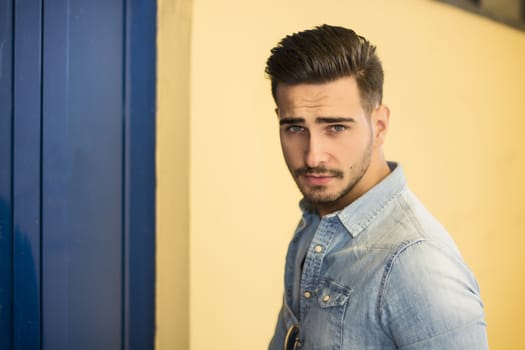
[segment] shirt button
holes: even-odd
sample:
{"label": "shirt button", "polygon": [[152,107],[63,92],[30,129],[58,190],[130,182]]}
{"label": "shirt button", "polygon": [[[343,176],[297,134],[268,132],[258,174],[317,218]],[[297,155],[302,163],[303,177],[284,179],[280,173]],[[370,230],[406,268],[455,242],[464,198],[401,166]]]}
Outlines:
{"label": "shirt button", "polygon": [[322,302],[326,302],[325,303],[329,301],[330,300],[330,296],[329,295],[325,295],[322,300],[324,301]]}
{"label": "shirt button", "polygon": [[311,292],[307,291],[305,291],[304,294],[303,294],[306,299],[309,299],[311,296]]}
{"label": "shirt button", "polygon": [[317,245],[314,247],[314,251],[317,253],[321,253],[323,250],[323,246],[319,245]]}

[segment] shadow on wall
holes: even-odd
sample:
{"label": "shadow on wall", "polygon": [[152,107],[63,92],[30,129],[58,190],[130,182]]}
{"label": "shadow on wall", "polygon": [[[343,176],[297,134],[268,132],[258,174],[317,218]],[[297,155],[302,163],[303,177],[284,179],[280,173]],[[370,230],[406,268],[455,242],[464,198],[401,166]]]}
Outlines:
{"label": "shadow on wall", "polygon": [[2,250],[2,274],[0,282],[0,322],[2,326],[2,336],[0,346],[6,349],[15,347],[25,349],[35,349],[40,348],[40,294],[36,266],[35,252],[26,233],[15,227],[12,232],[10,226],[11,220],[5,218],[11,215],[11,209],[5,200],[0,197],[0,243]]}
{"label": "shadow on wall", "polygon": [[510,26],[525,31],[525,1],[521,0],[507,0],[503,1],[499,0],[436,0],[448,4],[456,6],[473,13],[492,19],[496,21]]}

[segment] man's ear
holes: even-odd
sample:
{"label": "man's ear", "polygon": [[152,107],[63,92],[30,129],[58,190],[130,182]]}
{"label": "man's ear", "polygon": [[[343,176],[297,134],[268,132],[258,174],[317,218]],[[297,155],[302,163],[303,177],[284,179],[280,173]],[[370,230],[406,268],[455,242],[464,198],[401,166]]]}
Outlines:
{"label": "man's ear", "polygon": [[384,142],[388,129],[389,123],[390,111],[387,105],[381,104],[372,111],[371,118],[372,123],[374,132],[374,141],[377,146],[381,146]]}

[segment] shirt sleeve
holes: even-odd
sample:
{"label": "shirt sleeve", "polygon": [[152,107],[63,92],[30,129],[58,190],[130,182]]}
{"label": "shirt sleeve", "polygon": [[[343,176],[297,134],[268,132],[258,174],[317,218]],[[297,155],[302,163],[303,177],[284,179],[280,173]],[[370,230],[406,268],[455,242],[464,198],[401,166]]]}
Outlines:
{"label": "shirt sleeve", "polygon": [[394,254],[388,264],[383,280],[378,307],[382,328],[394,341],[398,349],[407,350],[432,349],[463,350],[479,350],[488,349],[484,314],[478,286],[472,274],[455,249],[438,246],[428,241],[421,241],[407,245]]}

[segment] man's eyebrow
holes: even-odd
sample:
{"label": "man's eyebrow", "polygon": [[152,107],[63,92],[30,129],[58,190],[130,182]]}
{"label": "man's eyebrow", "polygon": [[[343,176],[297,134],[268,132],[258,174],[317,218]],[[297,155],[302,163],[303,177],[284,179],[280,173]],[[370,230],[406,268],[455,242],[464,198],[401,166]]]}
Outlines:
{"label": "man's eyebrow", "polygon": [[279,120],[279,124],[281,125],[298,124],[304,124],[305,120],[304,118],[295,118],[292,117],[288,118],[283,118]]}
{"label": "man's eyebrow", "polygon": [[339,117],[319,117],[317,118],[316,119],[316,123],[325,124],[340,123],[347,122],[351,123],[355,123],[357,121],[353,118]]}

